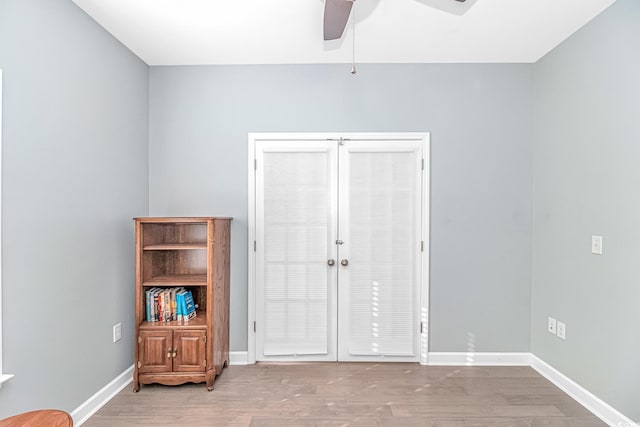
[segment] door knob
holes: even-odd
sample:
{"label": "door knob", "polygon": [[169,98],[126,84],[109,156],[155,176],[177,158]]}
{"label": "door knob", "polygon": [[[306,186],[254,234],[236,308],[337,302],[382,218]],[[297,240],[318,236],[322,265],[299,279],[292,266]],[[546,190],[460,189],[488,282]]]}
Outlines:
{"label": "door knob", "polygon": [[340,263],[341,265],[346,267],[349,263],[350,262],[346,259],[342,259]]}
{"label": "door knob", "polygon": [[327,262],[328,265],[330,266],[334,266],[335,264],[335,260],[333,259],[329,259]]}

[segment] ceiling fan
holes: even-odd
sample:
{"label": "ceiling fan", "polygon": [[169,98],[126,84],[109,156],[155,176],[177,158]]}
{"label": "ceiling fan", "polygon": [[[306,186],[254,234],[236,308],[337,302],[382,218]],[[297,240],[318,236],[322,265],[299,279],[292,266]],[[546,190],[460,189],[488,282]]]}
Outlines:
{"label": "ceiling fan", "polygon": [[[333,40],[340,39],[342,36],[349,19],[353,4],[357,0],[325,0],[324,19],[324,40]],[[463,3],[467,0],[445,0],[448,1],[453,1]]]}

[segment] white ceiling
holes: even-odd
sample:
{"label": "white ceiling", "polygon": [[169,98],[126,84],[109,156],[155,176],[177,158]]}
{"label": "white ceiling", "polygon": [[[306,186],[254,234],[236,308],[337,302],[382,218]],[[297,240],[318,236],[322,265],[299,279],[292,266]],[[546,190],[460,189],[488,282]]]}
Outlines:
{"label": "white ceiling", "polygon": [[[322,32],[324,0],[72,0],[149,65],[346,63],[352,61],[352,33],[350,27],[341,40],[324,42]],[[357,0],[355,4],[356,22],[356,60],[360,63],[480,63],[494,62],[527,63],[536,61],[613,3],[616,0],[466,0],[471,7],[462,16],[445,10],[452,4],[459,5],[453,0]]]}

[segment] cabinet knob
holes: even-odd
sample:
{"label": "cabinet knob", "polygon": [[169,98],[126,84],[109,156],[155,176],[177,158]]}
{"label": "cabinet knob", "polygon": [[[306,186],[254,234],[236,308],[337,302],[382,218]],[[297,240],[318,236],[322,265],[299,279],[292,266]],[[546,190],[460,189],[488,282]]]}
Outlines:
{"label": "cabinet knob", "polygon": [[347,265],[348,267],[349,261],[346,259],[342,259],[340,263],[341,265],[346,267]]}
{"label": "cabinet knob", "polygon": [[335,260],[333,259],[329,259],[327,262],[327,264],[331,267],[335,265]]}

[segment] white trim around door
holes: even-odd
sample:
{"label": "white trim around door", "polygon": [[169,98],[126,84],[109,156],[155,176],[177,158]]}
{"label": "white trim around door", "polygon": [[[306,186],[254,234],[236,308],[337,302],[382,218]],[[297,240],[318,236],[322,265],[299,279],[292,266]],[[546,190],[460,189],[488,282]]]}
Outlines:
{"label": "white trim around door", "polygon": [[[256,362],[257,351],[256,332],[256,323],[259,311],[257,295],[257,261],[256,250],[259,246],[257,233],[258,229],[256,222],[257,214],[256,194],[258,189],[256,183],[256,169],[258,164],[256,148],[256,143],[275,142],[308,142],[312,145],[319,142],[336,141],[341,144],[347,141],[377,141],[418,142],[422,147],[422,191],[420,204],[421,208],[421,227],[419,263],[419,291],[417,297],[418,312],[416,316],[415,335],[419,353],[414,359],[422,364],[428,364],[429,296],[429,217],[430,137],[429,133],[249,133],[248,138],[248,261],[249,266],[248,277],[248,340],[247,363],[251,364]],[[291,360],[303,360],[295,358]]]}
{"label": "white trim around door", "polygon": [[3,372],[2,363],[2,300],[2,264],[1,243],[2,239],[1,220],[1,198],[2,190],[1,192],[2,184],[2,129],[2,105],[3,101],[2,88],[3,69],[0,69],[0,389],[3,383],[12,378],[13,374],[7,374]]}

